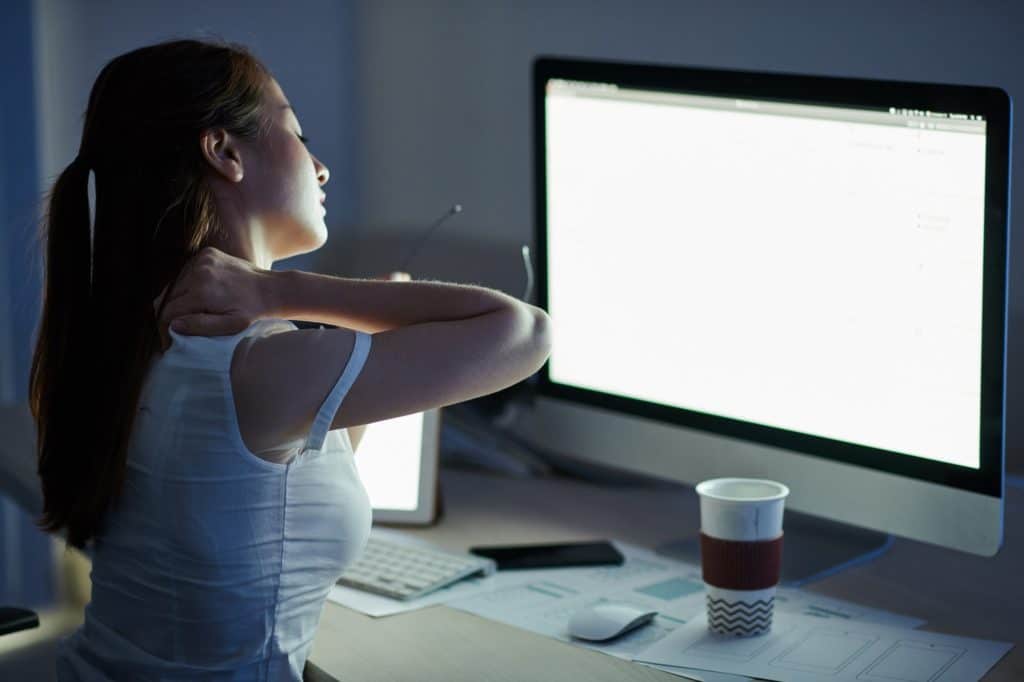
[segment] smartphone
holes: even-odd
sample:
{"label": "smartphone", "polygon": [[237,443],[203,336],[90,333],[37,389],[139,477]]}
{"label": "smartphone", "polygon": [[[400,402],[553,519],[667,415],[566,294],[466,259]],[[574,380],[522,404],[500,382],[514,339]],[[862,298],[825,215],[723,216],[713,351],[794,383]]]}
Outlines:
{"label": "smartphone", "polygon": [[597,541],[555,544],[470,547],[469,553],[495,560],[498,570],[507,570],[573,566],[620,565],[624,563],[624,556],[608,541]]}

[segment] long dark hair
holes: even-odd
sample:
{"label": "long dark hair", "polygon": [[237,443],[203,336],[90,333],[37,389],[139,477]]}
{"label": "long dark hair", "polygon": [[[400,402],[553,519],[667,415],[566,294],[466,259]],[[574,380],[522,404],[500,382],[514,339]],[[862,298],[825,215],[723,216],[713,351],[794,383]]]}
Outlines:
{"label": "long dark hair", "polygon": [[[67,544],[80,548],[100,534],[105,514],[120,496],[126,465],[126,451],[144,378],[159,343],[153,300],[179,276],[186,262],[221,230],[207,176],[208,167],[200,151],[200,135],[206,129],[222,128],[242,138],[255,139],[267,130],[262,98],[270,75],[264,65],[240,45],[183,39],[144,47],[113,58],[100,72],[90,92],[78,157],[59,175],[50,192],[40,237],[45,243],[45,278],[41,318],[29,379],[29,403],[36,422],[38,466],[44,500],[43,514],[35,523],[51,534],[66,528]],[[87,179],[94,174],[95,213],[91,232]]]}

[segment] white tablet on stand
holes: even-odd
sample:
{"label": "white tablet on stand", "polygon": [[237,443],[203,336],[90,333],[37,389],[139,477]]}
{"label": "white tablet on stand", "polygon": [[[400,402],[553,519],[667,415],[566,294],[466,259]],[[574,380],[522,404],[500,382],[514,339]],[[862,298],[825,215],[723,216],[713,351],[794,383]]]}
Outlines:
{"label": "white tablet on stand", "polygon": [[437,520],[439,501],[438,477],[441,415],[440,408],[368,424],[353,458],[372,505],[374,523],[422,525],[432,524]]}

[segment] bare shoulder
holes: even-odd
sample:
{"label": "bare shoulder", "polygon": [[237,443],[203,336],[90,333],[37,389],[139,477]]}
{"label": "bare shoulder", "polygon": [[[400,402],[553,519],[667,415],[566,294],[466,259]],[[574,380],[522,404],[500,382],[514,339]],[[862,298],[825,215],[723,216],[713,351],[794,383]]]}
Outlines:
{"label": "bare shoulder", "polygon": [[232,359],[230,374],[236,412],[243,442],[250,451],[256,452],[269,449],[307,435],[322,401],[334,384],[350,354],[355,341],[355,333],[351,330],[300,329],[281,331],[264,336],[243,338],[236,347]]}

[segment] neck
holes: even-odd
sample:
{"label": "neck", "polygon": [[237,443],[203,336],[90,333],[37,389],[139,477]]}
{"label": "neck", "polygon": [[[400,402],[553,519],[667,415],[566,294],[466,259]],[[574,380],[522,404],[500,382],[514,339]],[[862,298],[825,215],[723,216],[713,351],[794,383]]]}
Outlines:
{"label": "neck", "polygon": [[262,224],[245,218],[224,205],[218,206],[221,219],[222,233],[214,236],[211,240],[211,245],[231,255],[248,261],[260,269],[270,270],[275,259]]}

